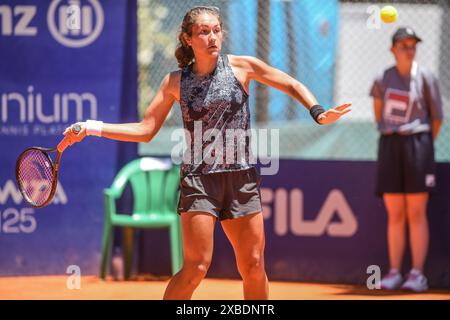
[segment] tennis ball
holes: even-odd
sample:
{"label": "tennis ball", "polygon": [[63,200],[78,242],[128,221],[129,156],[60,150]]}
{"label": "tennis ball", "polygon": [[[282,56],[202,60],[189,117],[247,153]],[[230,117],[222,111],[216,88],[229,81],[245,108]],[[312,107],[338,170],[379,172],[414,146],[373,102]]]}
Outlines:
{"label": "tennis ball", "polygon": [[398,13],[395,7],[387,5],[388,6],[385,6],[381,9],[380,14],[382,21],[386,23],[391,23],[396,21],[398,16]]}

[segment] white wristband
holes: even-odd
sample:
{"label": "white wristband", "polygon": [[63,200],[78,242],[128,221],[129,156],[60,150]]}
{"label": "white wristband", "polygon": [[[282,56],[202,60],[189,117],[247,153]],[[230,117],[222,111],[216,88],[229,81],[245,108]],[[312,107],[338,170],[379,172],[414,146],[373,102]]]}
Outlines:
{"label": "white wristband", "polygon": [[86,123],[86,134],[89,136],[97,136],[101,137],[102,132],[103,122],[101,121],[91,120],[87,120]]}

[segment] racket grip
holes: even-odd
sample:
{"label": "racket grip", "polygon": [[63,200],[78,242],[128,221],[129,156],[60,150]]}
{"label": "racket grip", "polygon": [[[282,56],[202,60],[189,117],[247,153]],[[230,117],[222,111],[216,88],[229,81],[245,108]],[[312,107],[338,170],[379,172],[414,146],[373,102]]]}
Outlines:
{"label": "racket grip", "polygon": [[[57,149],[59,153],[62,153],[65,149],[71,145],[70,141],[68,137],[64,137],[60,143],[58,144]],[[71,128],[72,133],[77,134],[81,131],[81,127],[77,124]]]}
{"label": "racket grip", "polygon": [[62,141],[58,144],[57,149],[59,153],[62,153],[67,147],[71,145],[69,139],[66,137],[62,139]]}

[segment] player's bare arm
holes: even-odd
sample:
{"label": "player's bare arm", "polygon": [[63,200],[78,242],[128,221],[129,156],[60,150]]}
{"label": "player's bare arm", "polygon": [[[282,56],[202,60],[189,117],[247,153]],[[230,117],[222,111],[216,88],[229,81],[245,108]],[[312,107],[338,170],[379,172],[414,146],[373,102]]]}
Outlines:
{"label": "player's bare arm", "polygon": [[[157,133],[160,129],[175,101],[179,99],[180,71],[175,71],[165,76],[161,83],[160,87],[155,96],[145,111],[142,121],[134,123],[113,124],[107,123],[102,124],[101,136],[107,138],[114,140],[132,142],[149,142]],[[86,135],[86,123],[79,123],[82,128],[81,132],[77,135],[67,128],[63,135],[70,137],[71,143],[80,142]]]}
{"label": "player's bare arm", "polygon": [[[287,94],[298,101],[309,110],[314,106],[319,104],[319,103],[311,91],[299,81],[282,71],[271,66],[257,58],[248,56],[236,56],[230,55],[230,62],[234,70],[239,81],[244,84],[244,88],[248,88],[250,80],[254,80],[272,87],[281,91]],[[347,103],[334,108],[332,108],[321,114],[317,119],[320,124],[329,124],[334,122],[340,118],[343,115],[351,111],[350,107],[351,103]]]}

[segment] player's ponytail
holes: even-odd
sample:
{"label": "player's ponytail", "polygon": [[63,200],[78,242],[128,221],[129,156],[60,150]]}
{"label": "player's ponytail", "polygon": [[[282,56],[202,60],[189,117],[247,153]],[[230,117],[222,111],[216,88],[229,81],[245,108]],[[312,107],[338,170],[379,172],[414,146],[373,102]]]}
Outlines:
{"label": "player's ponytail", "polygon": [[175,51],[175,56],[178,62],[178,66],[181,68],[184,68],[190,64],[193,60],[195,56],[193,51],[191,47],[187,44],[183,38],[183,33],[182,31],[179,35],[179,42]]}
{"label": "player's ponytail", "polygon": [[211,7],[199,6],[191,9],[186,13],[184,17],[180,28],[180,32],[178,36],[179,43],[177,45],[175,52],[175,56],[178,62],[178,67],[183,68],[192,63],[195,57],[194,53],[192,49],[186,42],[184,38],[184,35],[192,36],[192,27],[195,22],[197,16],[202,13],[209,13],[215,15],[218,19],[222,29],[222,21],[220,15],[219,9],[215,7]]}

